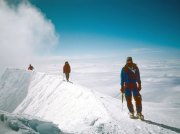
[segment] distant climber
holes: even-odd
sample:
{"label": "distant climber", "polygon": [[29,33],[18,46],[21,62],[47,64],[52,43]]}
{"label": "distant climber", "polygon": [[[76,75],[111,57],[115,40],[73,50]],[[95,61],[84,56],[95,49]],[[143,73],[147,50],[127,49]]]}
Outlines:
{"label": "distant climber", "polygon": [[28,70],[34,70],[34,67],[30,64],[28,68]]}
{"label": "distant climber", "polygon": [[139,93],[141,89],[141,84],[140,73],[138,67],[135,63],[133,63],[132,57],[127,57],[126,65],[122,68],[121,73],[121,92],[124,93],[125,93],[125,97],[127,102],[127,106],[130,113],[130,118],[135,118],[134,114],[134,110],[132,102],[132,94],[135,101],[136,106],[137,118],[142,119],[143,121],[144,117],[142,114],[142,101],[141,94]]}
{"label": "distant climber", "polygon": [[69,65],[68,61],[66,61],[64,66],[63,69],[63,73],[65,74],[66,78],[66,79],[69,83],[69,75],[71,71],[70,65]]}

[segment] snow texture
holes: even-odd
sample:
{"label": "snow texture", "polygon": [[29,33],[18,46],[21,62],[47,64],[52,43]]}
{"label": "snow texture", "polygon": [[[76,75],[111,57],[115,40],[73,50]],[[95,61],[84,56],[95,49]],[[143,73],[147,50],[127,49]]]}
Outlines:
{"label": "snow texture", "polygon": [[[51,126],[47,121],[53,122],[59,127],[62,132],[72,133],[79,134],[132,134],[130,133],[139,134],[173,134],[180,133],[180,127],[179,104],[174,104],[143,102],[143,112],[145,116],[145,120],[143,121],[129,119],[128,111],[124,103],[122,106],[121,100],[113,98],[107,95],[102,94],[74,83],[73,84],[68,82],[64,81],[62,76],[36,72],[31,72],[23,70],[11,69],[7,69],[4,74],[1,80],[0,87],[0,94],[4,94],[0,98],[0,109],[10,112],[13,110],[14,115],[25,118],[29,120],[29,125],[31,129],[43,134],[52,134],[57,131],[57,128],[50,130],[54,126],[51,122]],[[9,108],[12,104],[15,108]],[[16,119],[15,122],[11,122],[16,125]],[[42,123],[42,119],[46,121]],[[20,100],[17,102],[14,100]]]}
{"label": "snow texture", "polygon": [[30,119],[32,118],[21,115],[12,114],[2,111],[0,111],[0,118],[1,116],[0,125],[0,134],[16,133],[19,134],[62,134],[61,130],[56,125],[51,122],[44,121],[37,119]]}

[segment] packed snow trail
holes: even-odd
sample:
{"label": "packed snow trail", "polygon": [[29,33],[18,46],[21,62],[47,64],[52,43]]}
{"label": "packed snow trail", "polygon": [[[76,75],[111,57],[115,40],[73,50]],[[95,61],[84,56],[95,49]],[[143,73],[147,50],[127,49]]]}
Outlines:
{"label": "packed snow trail", "polygon": [[[114,134],[151,134],[173,134],[180,133],[179,125],[180,127],[179,105],[162,104],[154,103],[147,103],[143,102],[143,110],[145,117],[145,121],[133,120],[129,118],[128,112],[125,104],[122,112],[122,104],[120,100],[99,93],[79,85],[70,83],[63,81],[63,77],[58,75],[52,75],[44,73],[34,72],[24,71],[26,70],[7,69],[2,78],[0,85],[0,93],[4,95],[0,100],[6,100],[7,102],[4,101],[0,102],[0,109],[5,110],[11,112],[11,109],[5,105],[8,104],[14,103],[14,100],[18,100],[18,98],[24,98],[21,103],[16,103],[16,108],[13,113],[29,114],[27,115],[35,116],[51,121],[58,125],[61,130],[71,133],[82,134],[105,134],[109,133]],[[18,90],[26,93],[23,94],[17,94]],[[22,91],[24,86],[24,91]]]}

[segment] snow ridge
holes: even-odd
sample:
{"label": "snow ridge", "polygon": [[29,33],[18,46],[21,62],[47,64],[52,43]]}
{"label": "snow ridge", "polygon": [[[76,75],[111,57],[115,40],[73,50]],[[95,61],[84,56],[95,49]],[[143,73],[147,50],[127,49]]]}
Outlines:
{"label": "snow ridge", "polygon": [[[31,115],[31,117],[39,118],[53,122],[64,132],[79,134],[130,134],[128,133],[140,134],[138,133],[147,134],[152,133],[175,134],[180,132],[180,130],[178,127],[180,124],[180,120],[178,115],[179,107],[170,108],[169,105],[160,104],[152,103],[147,103],[143,102],[144,113],[146,113],[144,122],[136,120],[129,119],[128,111],[126,107],[122,108],[122,104],[120,100],[99,93],[79,85],[70,83],[63,80],[63,77],[59,75],[53,75],[45,73],[26,71],[27,70],[11,69],[7,69],[1,79],[0,86],[0,110],[11,112],[13,111],[14,114],[27,115]],[[170,115],[173,111],[174,115]],[[157,114],[158,113],[163,113],[161,114]]]}

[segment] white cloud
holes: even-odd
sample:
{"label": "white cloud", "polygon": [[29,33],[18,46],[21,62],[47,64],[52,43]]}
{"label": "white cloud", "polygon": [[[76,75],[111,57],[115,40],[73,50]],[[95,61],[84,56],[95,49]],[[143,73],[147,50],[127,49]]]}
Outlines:
{"label": "white cloud", "polygon": [[[134,60],[137,64],[140,70],[142,85],[142,89],[141,93],[144,101],[157,102],[168,102],[179,103],[180,91],[180,60],[178,59],[169,60],[169,59],[160,60],[154,59],[156,60]],[[97,59],[92,58],[92,60],[87,59],[86,61],[84,57],[81,59],[72,59],[69,61],[72,71],[70,76],[70,80],[77,84],[85,86],[93,90],[119,98],[120,90],[120,75],[122,67],[125,65],[125,59],[121,59],[111,60],[111,62]],[[57,74],[62,75],[62,69],[64,64],[63,59],[59,60],[60,58],[57,57],[57,60],[49,59],[54,61],[50,64],[46,64],[45,67],[43,66],[44,71],[53,74]]]}
{"label": "white cloud", "polygon": [[37,8],[33,6],[28,2],[21,2],[16,8],[8,5],[4,0],[1,0],[0,3],[0,57],[1,65],[0,70],[4,69],[6,67],[15,67],[29,62],[33,62],[35,58],[35,56],[43,54],[44,55],[48,53],[55,44],[56,46],[59,42],[59,38],[51,21],[46,18]]}

